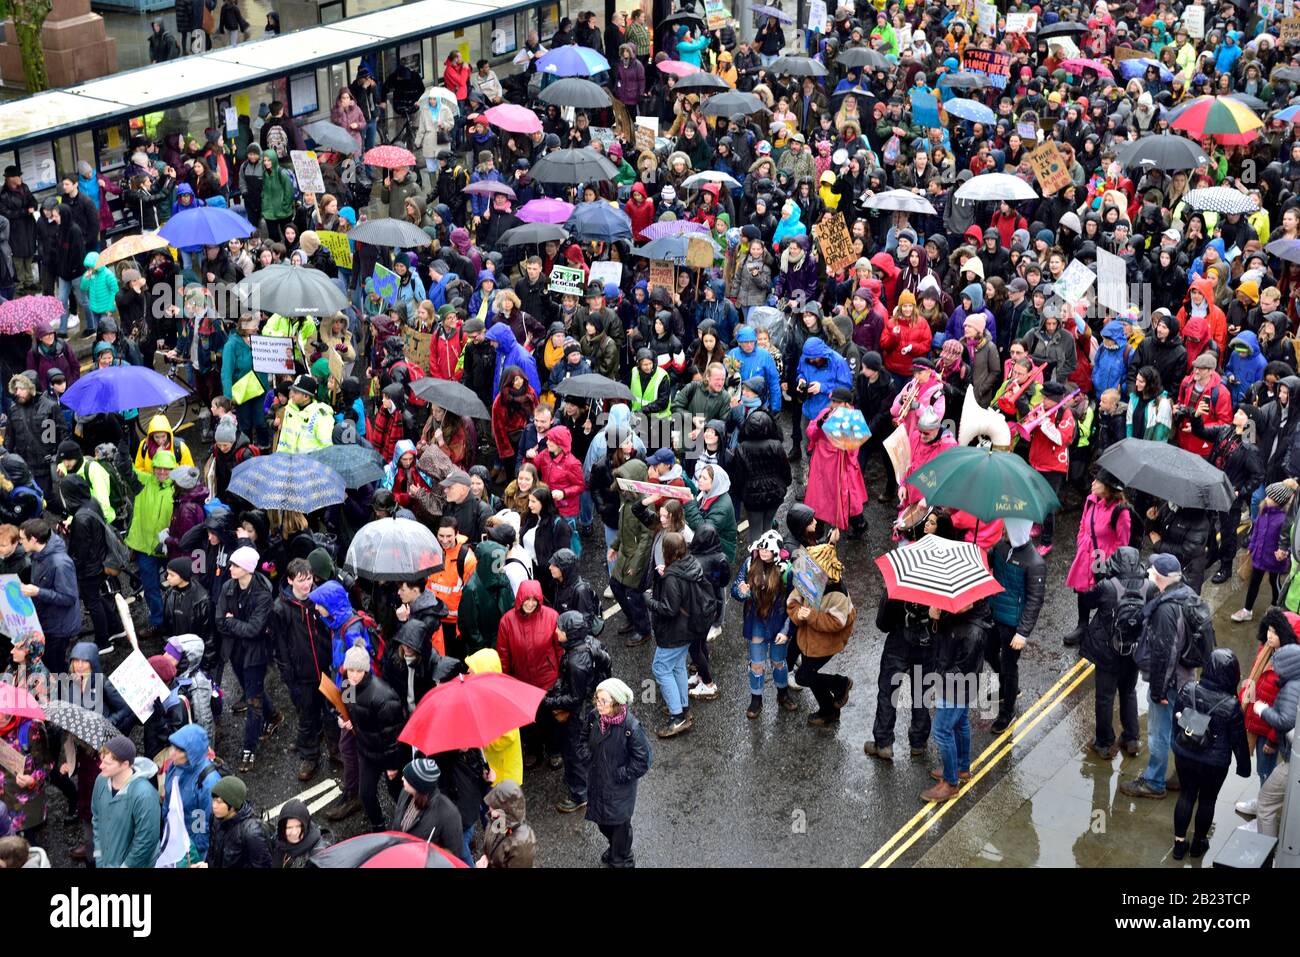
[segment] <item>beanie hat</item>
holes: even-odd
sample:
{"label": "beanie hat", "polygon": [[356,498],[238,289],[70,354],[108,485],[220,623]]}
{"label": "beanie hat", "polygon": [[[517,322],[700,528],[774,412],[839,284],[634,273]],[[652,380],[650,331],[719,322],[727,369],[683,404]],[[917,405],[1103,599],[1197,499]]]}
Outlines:
{"label": "beanie hat", "polygon": [[147,659],[149,664],[161,680],[168,686],[176,679],[176,667],[172,660],[163,655],[154,655]]}
{"label": "beanie hat", "polygon": [[247,789],[245,784],[239,777],[221,777],[211,789],[212,796],[219,798],[231,808],[237,810],[244,805],[247,795]]}
{"label": "beanie hat", "polygon": [[166,566],[167,570],[173,572],[187,582],[192,581],[193,571],[193,567],[192,560],[187,557],[178,557],[169,561]]}
{"label": "beanie hat", "polygon": [[1238,293],[1242,294],[1253,304],[1257,304],[1259,300],[1259,283],[1253,280],[1246,280],[1241,282],[1238,287]]}
{"label": "beanie hat", "polygon": [[370,656],[366,649],[359,645],[354,645],[348,649],[344,657],[344,670],[351,670],[369,672],[371,668]]}
{"label": "beanie hat", "polygon": [[964,324],[976,327],[977,334],[983,334],[987,327],[987,319],[983,313],[974,313],[966,316]]}
{"label": "beanie hat", "polygon": [[247,572],[252,573],[257,570],[260,560],[259,552],[250,546],[241,546],[230,555],[229,562]]}
{"label": "beanie hat", "polygon": [[183,466],[173,469],[170,477],[177,487],[186,490],[194,489],[197,485],[199,480],[199,473],[196,467],[192,466]]}
{"label": "beanie hat", "polygon": [[1177,557],[1168,553],[1160,553],[1152,556],[1150,565],[1161,577],[1168,577],[1182,574],[1182,568],[1181,563]]}
{"label": "beanie hat", "polygon": [[1283,509],[1287,508],[1294,494],[1291,487],[1282,482],[1277,482],[1267,486],[1266,491],[1266,496],[1276,504]]}
{"label": "beanie hat", "polygon": [[437,791],[441,772],[435,760],[431,758],[416,758],[405,765],[402,772],[403,777],[419,794],[431,794]]}
{"label": "beanie hat", "polygon": [[878,372],[883,371],[883,359],[879,352],[873,351],[867,351],[862,358],[862,364],[863,368]]}
{"label": "beanie hat", "polygon": [[854,400],[854,395],[852,389],[842,386],[837,386],[831,392],[830,397],[830,401],[834,402],[847,403],[852,404]]}
{"label": "beanie hat", "polygon": [[220,417],[214,431],[214,442],[232,444],[236,441],[238,432],[237,418],[232,413]]}
{"label": "beanie hat", "polygon": [[901,306],[905,304],[916,305],[916,296],[911,290],[905,290],[898,296],[898,305]]}
{"label": "beanie hat", "polygon": [[118,762],[130,763],[134,761],[137,753],[135,745],[130,738],[123,735],[116,735],[106,741],[104,747]]}
{"label": "beanie hat", "polygon": [[632,702],[634,694],[631,688],[622,680],[615,678],[610,678],[601,682],[597,687],[597,692],[605,692],[617,705],[626,706]]}

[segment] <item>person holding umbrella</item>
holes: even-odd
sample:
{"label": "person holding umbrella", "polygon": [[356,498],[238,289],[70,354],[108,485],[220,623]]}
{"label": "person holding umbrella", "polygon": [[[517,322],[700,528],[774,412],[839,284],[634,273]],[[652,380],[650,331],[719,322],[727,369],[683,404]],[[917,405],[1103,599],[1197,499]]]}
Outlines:
{"label": "person holding umbrella", "polygon": [[651,769],[653,757],[651,746],[643,727],[630,709],[634,696],[632,689],[620,679],[610,677],[598,684],[594,699],[594,709],[587,717],[577,757],[587,765],[588,795],[586,819],[595,823],[610,845],[600,858],[603,865],[618,868],[635,868],[632,820],[634,814],[638,781]]}
{"label": "person holding umbrella", "polygon": [[1093,607],[1091,594],[1097,583],[1094,570],[1130,540],[1132,512],[1125,501],[1123,484],[1104,469],[1099,469],[1084,505],[1077,536],[1075,555],[1066,578],[1066,584],[1077,592],[1078,622],[1076,628],[1062,640],[1066,646],[1079,645],[1088,629],[1089,617]]}
{"label": "person holding umbrella", "polygon": [[990,555],[991,574],[1004,589],[989,600],[994,623],[986,638],[985,658],[999,677],[999,709],[991,728],[994,734],[1002,734],[1013,723],[1019,688],[1019,657],[1036,627],[1046,594],[1046,564],[1043,557],[1030,542],[1030,522],[1026,519],[1004,519],[1006,538],[995,545]]}

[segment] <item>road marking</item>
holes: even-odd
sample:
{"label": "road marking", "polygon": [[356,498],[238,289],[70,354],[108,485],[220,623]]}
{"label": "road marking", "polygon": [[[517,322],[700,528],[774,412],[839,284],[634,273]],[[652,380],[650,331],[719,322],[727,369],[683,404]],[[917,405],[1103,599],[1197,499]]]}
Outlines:
{"label": "road marking", "polygon": [[[305,803],[323,793],[332,790],[338,790],[338,780],[327,778],[283,802],[279,805],[265,812],[264,818],[268,820],[275,820],[285,805],[292,800],[300,800]],[[313,810],[309,804],[309,809]]]}
{"label": "road marking", "polygon": [[[602,613],[602,618],[607,621],[622,612],[621,606],[617,603],[605,609]],[[737,533],[745,531],[749,526],[748,520],[744,520],[737,525]]]}
{"label": "road marking", "polygon": [[321,798],[308,805],[308,811],[314,815],[335,802],[342,794],[342,790],[336,787],[328,792]]}
{"label": "road marking", "polygon": [[[1092,672],[1092,664],[1081,658],[1070,668],[1029,708],[1018,717],[1013,724],[992,741],[979,756],[972,761],[972,772],[1009,738],[1015,736],[1017,732],[1059,689],[1073,678],[1082,668],[1085,672],[1079,681]],[[919,823],[929,816],[936,806],[928,802],[864,863],[862,867],[871,867],[885,855]],[[1059,702],[1060,698],[1023,729],[1026,733]],[[904,847],[908,846],[938,818],[937,814]],[[962,789],[962,794],[986,772],[981,771],[979,775],[972,778]],[[1011,741],[1008,749],[1023,738],[1023,734]],[[1003,754],[999,754],[989,766],[995,765]],[[951,804],[960,799],[960,795],[947,803]]]}

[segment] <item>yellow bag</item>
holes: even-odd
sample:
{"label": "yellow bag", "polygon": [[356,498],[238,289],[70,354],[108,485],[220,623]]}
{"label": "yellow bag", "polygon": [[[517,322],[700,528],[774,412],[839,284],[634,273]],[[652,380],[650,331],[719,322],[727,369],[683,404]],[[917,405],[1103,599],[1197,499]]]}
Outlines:
{"label": "yellow bag", "polygon": [[264,394],[265,390],[256,372],[250,371],[232,386],[232,398],[237,405],[241,405]]}

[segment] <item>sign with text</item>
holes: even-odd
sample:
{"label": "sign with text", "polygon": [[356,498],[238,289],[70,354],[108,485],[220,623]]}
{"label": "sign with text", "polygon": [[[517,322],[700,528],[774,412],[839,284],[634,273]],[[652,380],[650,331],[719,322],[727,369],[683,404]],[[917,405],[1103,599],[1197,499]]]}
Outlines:
{"label": "sign with text", "polygon": [[424,369],[428,367],[428,363],[432,333],[422,332],[412,327],[403,325],[402,330],[402,337],[404,345],[404,354],[409,361],[419,368]]}
{"label": "sign with text", "polygon": [[292,374],[295,370],[293,354],[293,340],[289,337],[276,337],[253,335],[251,339],[251,347],[254,371],[271,374]]}
{"label": "sign with text", "polygon": [[688,501],[693,497],[690,489],[684,486],[677,486],[618,478],[618,484],[621,490],[636,494]]}
{"label": "sign with text", "polygon": [[1292,17],[1291,18],[1283,19],[1278,22],[1280,33],[1279,38],[1281,43],[1300,42],[1300,18]]}
{"label": "sign with text", "polygon": [[1116,46],[1114,50],[1114,55],[1115,59],[1120,61],[1145,58],[1151,56],[1150,51],[1141,50],[1126,46]]}
{"label": "sign with text", "polygon": [[1037,26],[1037,13],[1031,12],[1027,13],[1008,13],[1006,19],[1006,32],[1024,34],[1036,32]]}
{"label": "sign with text", "polygon": [[574,295],[581,297],[584,291],[583,286],[583,269],[576,267],[555,265],[549,276],[548,291]]}
{"label": "sign with text", "polygon": [[1205,8],[1197,5],[1188,5],[1183,11],[1181,25],[1186,28],[1190,37],[1197,38],[1203,38],[1205,34]]}
{"label": "sign with text", "polygon": [[720,29],[725,25],[730,15],[730,11],[721,0],[705,0],[705,12],[708,30],[712,31]]}
{"label": "sign with text", "polygon": [[1096,252],[1097,297],[1101,304],[1118,313],[1129,305],[1126,266],[1123,259],[1099,247]]}
{"label": "sign with text", "polygon": [[635,121],[635,146],[638,151],[654,153],[659,125],[658,116],[636,116]]}
{"label": "sign with text", "polygon": [[937,128],[941,126],[939,114],[938,98],[934,94],[914,89],[909,92],[911,103],[913,120],[916,124],[926,128]]}
{"label": "sign with text", "polygon": [[321,170],[315,151],[291,151],[290,156],[300,191],[321,194],[325,191]]}
{"label": "sign with text", "polygon": [[807,30],[815,32],[824,33],[826,29],[827,7],[825,0],[810,0],[808,8]]}
{"label": "sign with text", "polygon": [[999,89],[1004,88],[1009,80],[1012,60],[1011,54],[1006,52],[968,48],[963,55],[963,67],[968,70],[972,70],[985,73],[991,78],[994,86]]}
{"label": "sign with text", "polygon": [[980,2],[977,0],[976,7],[978,31],[990,36],[994,36],[996,32],[997,10],[996,6],[991,3]]}
{"label": "sign with text", "polygon": [[171,693],[140,650],[136,649],[115,669],[108,679],[137,718],[143,724],[151,716],[159,699],[166,699]]}
{"label": "sign with text", "polygon": [[0,580],[0,631],[12,640],[33,636],[43,639],[43,631],[33,601],[21,593],[22,583],[17,575],[1,575]]}
{"label": "sign with text", "polygon": [[794,586],[809,604],[815,608],[819,607],[829,579],[827,573],[812,558],[805,549],[799,548],[792,557],[791,566]]}
{"label": "sign with text", "polygon": [[1070,263],[1059,279],[1054,283],[1054,292],[1067,303],[1072,304],[1077,302],[1083,298],[1093,283],[1096,277],[1092,270],[1077,259],[1072,259]]}
{"label": "sign with text", "polygon": [[317,231],[317,235],[324,247],[329,250],[337,268],[350,270],[352,266],[352,253],[346,234],[336,231],[322,230]]}
{"label": "sign with text", "polygon": [[1060,189],[1071,184],[1072,180],[1063,156],[1054,141],[1047,141],[1028,154],[1031,166],[1044,196],[1048,196]]}
{"label": "sign with text", "polygon": [[813,225],[813,232],[829,274],[835,274],[851,265],[857,258],[853,250],[852,243],[842,213],[836,212],[832,219]]}
{"label": "sign with text", "polygon": [[648,288],[652,291],[657,287],[662,287],[671,294],[675,288],[675,267],[673,263],[661,260],[651,260],[648,279]]}

